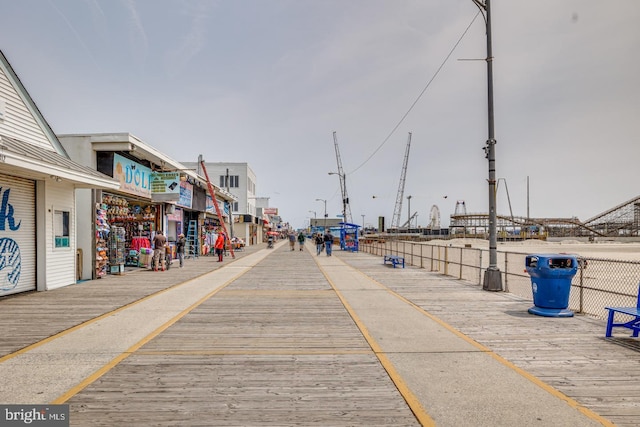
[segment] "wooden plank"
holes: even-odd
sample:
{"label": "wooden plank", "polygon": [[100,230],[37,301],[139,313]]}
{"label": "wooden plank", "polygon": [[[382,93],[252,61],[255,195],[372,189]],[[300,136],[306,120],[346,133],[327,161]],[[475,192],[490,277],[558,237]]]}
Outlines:
{"label": "wooden plank", "polygon": [[237,425],[400,426],[418,425],[417,420],[338,298],[307,252],[289,251],[276,251],[255,267],[191,312],[70,400],[72,425],[90,425],[97,419],[106,425]]}

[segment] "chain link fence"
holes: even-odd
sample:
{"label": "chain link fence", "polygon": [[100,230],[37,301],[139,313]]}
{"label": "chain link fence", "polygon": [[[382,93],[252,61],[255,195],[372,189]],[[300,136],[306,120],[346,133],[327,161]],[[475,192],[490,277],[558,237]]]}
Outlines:
{"label": "chain link fence", "polygon": [[[579,269],[572,281],[569,303],[569,307],[572,311],[605,320],[607,313],[606,306],[619,306],[636,307],[640,278],[640,262],[583,257],[579,257]],[[482,286],[483,274],[489,264],[489,250],[467,247],[446,246],[400,240],[375,241],[363,239],[359,244],[359,250],[378,256],[391,255],[403,256],[407,265],[415,266]],[[530,277],[525,270],[525,258],[529,253],[508,252],[498,251],[498,267],[501,271],[504,291],[533,300]]]}

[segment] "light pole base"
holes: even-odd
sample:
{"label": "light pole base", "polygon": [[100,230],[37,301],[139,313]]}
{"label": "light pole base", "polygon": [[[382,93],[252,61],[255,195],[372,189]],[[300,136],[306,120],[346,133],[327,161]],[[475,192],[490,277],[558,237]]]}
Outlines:
{"label": "light pole base", "polygon": [[485,272],[484,277],[483,290],[488,291],[503,291],[502,284],[502,278],[500,270],[497,268],[493,268],[489,267]]}

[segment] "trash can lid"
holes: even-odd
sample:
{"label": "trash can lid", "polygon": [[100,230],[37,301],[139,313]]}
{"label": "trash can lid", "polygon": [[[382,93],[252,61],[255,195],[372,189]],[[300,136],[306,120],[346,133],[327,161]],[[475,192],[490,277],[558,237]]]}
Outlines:
{"label": "trash can lid", "polygon": [[527,267],[536,268],[577,268],[577,256],[572,254],[557,254],[549,253],[547,254],[532,254],[527,256],[525,263]]}

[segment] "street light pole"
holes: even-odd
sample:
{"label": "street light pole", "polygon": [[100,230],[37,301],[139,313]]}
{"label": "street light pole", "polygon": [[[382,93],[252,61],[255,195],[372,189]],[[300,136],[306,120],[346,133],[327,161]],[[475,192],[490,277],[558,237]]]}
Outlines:
{"label": "street light pole", "polygon": [[409,233],[411,228],[411,200],[412,196],[410,194],[408,197],[407,195],[408,205],[408,226],[407,233]]}
{"label": "street light pole", "polygon": [[489,265],[484,275],[483,290],[492,291],[502,291],[502,278],[501,273],[497,265],[497,239],[496,186],[496,164],[495,149],[496,141],[495,137],[494,120],[493,77],[492,65],[493,61],[492,46],[491,21],[490,0],[473,0],[476,5],[484,12],[486,27],[487,55],[486,59],[487,65],[488,123],[488,139],[484,148],[485,153],[488,160],[489,209]]}
{"label": "street light pole", "polygon": [[309,210],[308,212],[310,213],[314,213],[314,226],[318,227],[317,226],[317,220],[316,211]]}
{"label": "street light pole", "polygon": [[326,227],[327,215],[326,206],[327,200],[325,199],[315,199],[316,201],[320,201],[324,202],[324,228],[323,226],[325,233],[326,231]]}

